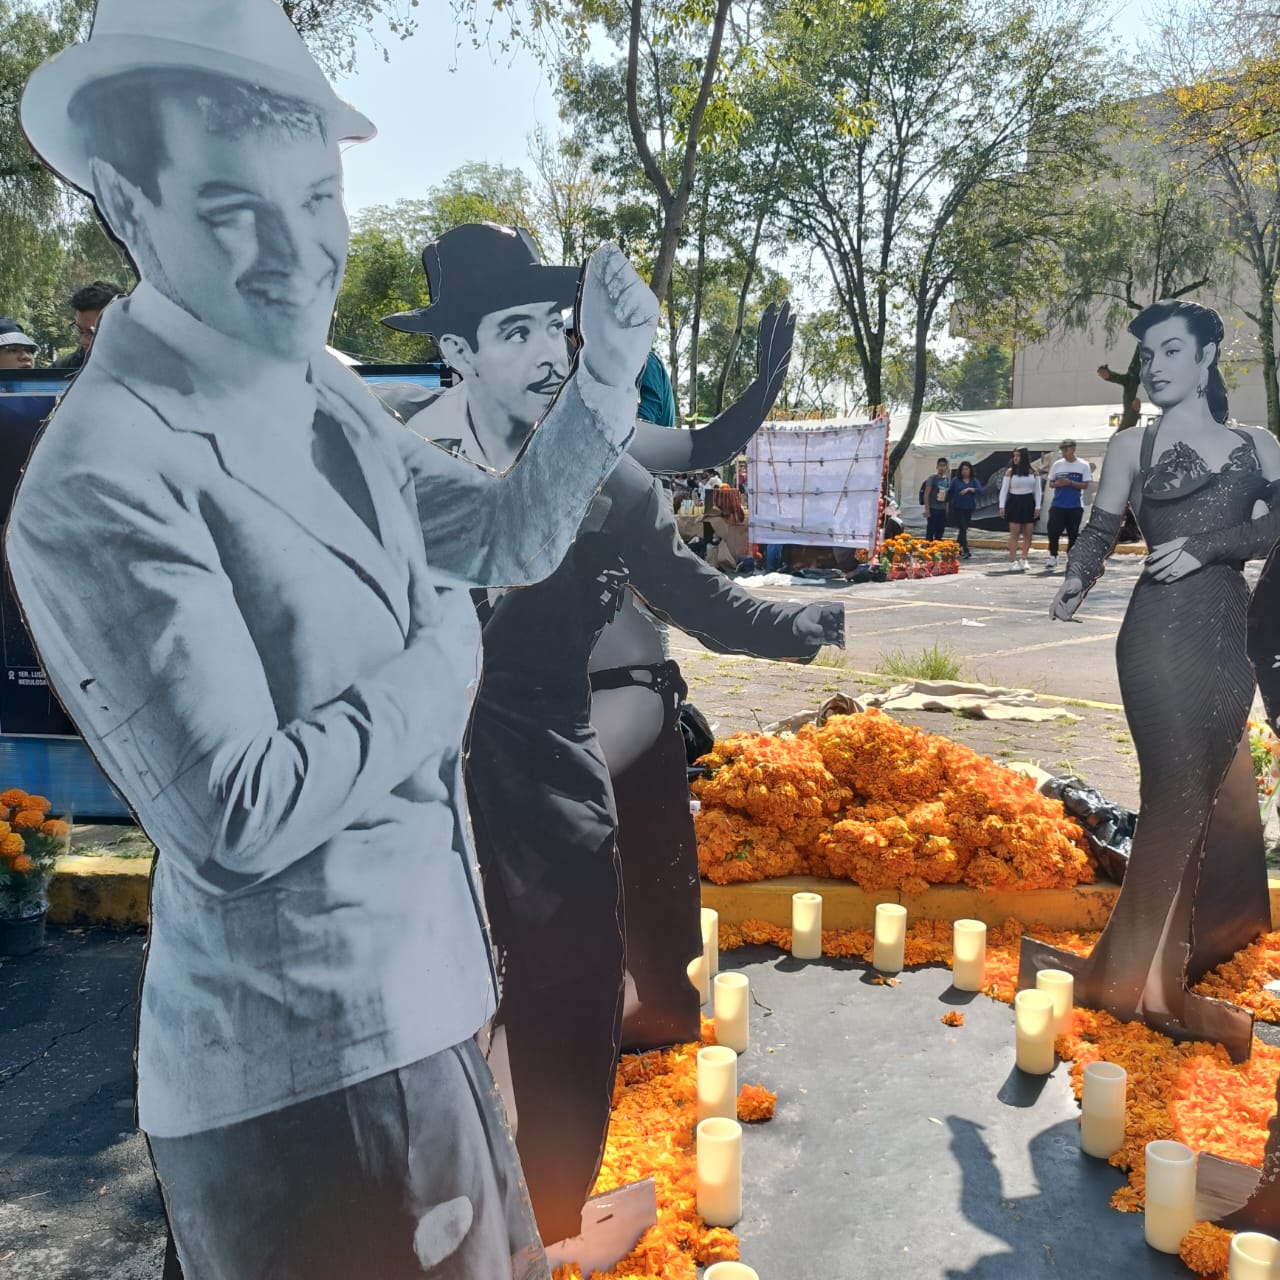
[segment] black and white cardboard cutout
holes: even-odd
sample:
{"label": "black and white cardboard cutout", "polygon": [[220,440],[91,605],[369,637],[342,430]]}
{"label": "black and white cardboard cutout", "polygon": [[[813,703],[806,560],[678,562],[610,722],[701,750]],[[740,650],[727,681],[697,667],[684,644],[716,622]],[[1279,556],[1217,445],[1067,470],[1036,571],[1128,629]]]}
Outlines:
{"label": "black and white cardboard cutout", "polygon": [[[623,978],[628,959],[638,999],[636,1040],[646,1047],[698,1038],[698,1004],[686,967],[701,950],[698,873],[681,740],[676,721],[683,685],[674,664],[665,664],[653,625],[636,610],[632,590],[656,613],[723,650],[779,657],[812,657],[823,642],[842,638],[842,607],[781,607],[756,600],[690,553],[678,536],[669,496],[633,454],[612,472],[560,568],[535,588],[477,599],[483,626],[484,674],[473,717],[467,778],[489,909],[504,974],[495,1044],[509,1057],[518,1145],[543,1239],[567,1242],[552,1257],[604,1266],[621,1254],[592,1256],[592,1209],[582,1210],[599,1170],[623,1025]],[[528,234],[490,224],[455,227],[423,252],[432,305],[387,319],[392,328],[431,334],[462,380],[409,419],[410,429],[490,465],[502,465],[532,437],[546,400],[572,367],[561,315],[573,281],[570,269],[541,266]],[[711,429],[711,460],[737,453],[772,404],[787,368],[793,327],[786,312],[770,312],[761,334],[761,370],[744,408]],[[695,456],[684,433],[650,428],[685,440],[649,454],[677,470]],[[619,828],[616,789],[633,788],[634,837]],[[613,708],[598,714],[592,689],[607,690]],[[591,359],[592,334],[581,328],[580,364]],[[621,927],[624,878],[627,935]]]}
{"label": "black and white cardboard cutout", "polygon": [[1266,430],[1228,426],[1226,392],[1217,364],[1224,326],[1216,311],[1186,301],[1155,304],[1135,318],[1129,329],[1140,341],[1144,388],[1163,414],[1154,424],[1117,434],[1108,449],[1092,516],[1070,555],[1052,616],[1068,620],[1100,574],[1129,505],[1151,549],[1116,643],[1121,690],[1141,769],[1141,807],[1123,887],[1105,930],[1088,958],[1070,955],[1024,938],[1019,985],[1033,985],[1038,968],[1061,967],[1074,972],[1077,1002],[1145,1023],[1174,1038],[1219,1041],[1238,1062],[1250,1053],[1252,1017],[1246,1010],[1190,992],[1187,987],[1271,926],[1264,848],[1246,728],[1255,687],[1246,620],[1268,605],[1269,578],[1252,599],[1241,570],[1246,559],[1266,556],[1280,535],[1280,445]]}
{"label": "black and white cardboard cutout", "polygon": [[372,125],[337,98],[273,0],[100,0],[91,36],[35,71],[22,101],[22,126],[45,163],[86,192],[134,259],[142,284],[105,313],[89,359],[36,443],[15,499],[5,544],[15,590],[54,692],[157,846],[138,1032],[138,1102],[186,1278],[545,1277],[549,1274],[498,1093],[473,1038],[495,1009],[496,980],[461,780],[464,737],[479,669],[480,636],[469,590],[526,585],[553,570],[632,431],[633,369],[651,345],[657,305],[616,248],[601,248],[585,270],[579,327],[599,340],[589,375],[569,378],[519,462],[503,474],[482,470],[404,431],[323,344],[348,245],[338,142],[371,136]]}

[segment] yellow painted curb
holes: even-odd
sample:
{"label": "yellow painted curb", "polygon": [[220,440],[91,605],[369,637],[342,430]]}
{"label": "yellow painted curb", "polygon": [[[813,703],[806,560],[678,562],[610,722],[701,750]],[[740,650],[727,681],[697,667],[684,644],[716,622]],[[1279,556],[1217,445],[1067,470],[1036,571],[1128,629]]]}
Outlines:
{"label": "yellow painted curb", "polygon": [[[1084,885],[1068,890],[994,891],[958,886],[934,886],[920,896],[908,897],[893,891],[868,892],[849,882],[799,876],[719,886],[705,880],[701,882],[702,905],[717,910],[722,921],[733,925],[752,918],[788,928],[791,923],[791,895],[802,890],[822,894],[824,929],[873,928],[876,903],[899,902],[908,908],[908,919],[949,920],[972,918],[996,926],[1012,916],[1025,924],[1036,923],[1054,929],[1078,931],[1100,930],[1106,924],[1119,889],[1111,883]],[[1273,929],[1280,929],[1280,877],[1269,877]]]}
{"label": "yellow painted curb", "polygon": [[[975,538],[971,535],[968,540],[970,547],[986,550],[1007,550],[1007,537],[1002,539],[992,538]],[[1110,554],[1144,556],[1149,552],[1145,542],[1117,544]],[[1047,551],[1049,546],[1045,537],[1037,537],[1032,544],[1032,551]]]}
{"label": "yellow painted curb", "polygon": [[152,858],[69,855],[58,859],[49,892],[49,921],[56,924],[109,924],[121,926],[145,926],[148,920],[149,886]]}
{"label": "yellow painted curb", "polygon": [[[701,904],[716,910],[725,923],[734,924],[753,918],[789,928],[791,921],[791,895],[800,891],[818,892],[823,896],[823,925],[829,929],[872,928],[877,903],[898,901],[907,906],[910,918],[935,920],[978,919],[994,927],[1011,917],[1056,929],[1086,931],[1104,927],[1119,889],[1110,883],[1079,886],[1071,890],[994,891],[958,886],[936,886],[913,898],[891,891],[869,892],[850,882],[798,876],[724,885],[701,881]],[[148,921],[150,859],[71,855],[58,859],[50,888],[49,920],[56,924],[106,924],[143,927]],[[1280,876],[1269,877],[1272,929],[1280,929]]]}

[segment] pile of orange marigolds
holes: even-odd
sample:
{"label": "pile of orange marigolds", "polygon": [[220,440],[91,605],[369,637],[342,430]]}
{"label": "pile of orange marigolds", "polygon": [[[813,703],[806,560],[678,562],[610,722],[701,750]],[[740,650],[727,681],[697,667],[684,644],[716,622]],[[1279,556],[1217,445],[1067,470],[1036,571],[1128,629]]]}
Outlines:
{"label": "pile of orange marigolds", "polygon": [[719,743],[701,762],[712,772],[693,784],[702,809],[695,819],[702,876],[718,884],[800,874],[851,880],[867,890],[898,889],[908,896],[923,893],[931,884],[959,884],[992,889],[1060,889],[1093,881],[1096,873],[1079,825],[1065,815],[1060,802],[1041,796],[1031,779],[1000,766],[967,747],[898,722],[875,710],[855,715],[831,717],[823,727],[806,726],[793,735],[741,734]]}

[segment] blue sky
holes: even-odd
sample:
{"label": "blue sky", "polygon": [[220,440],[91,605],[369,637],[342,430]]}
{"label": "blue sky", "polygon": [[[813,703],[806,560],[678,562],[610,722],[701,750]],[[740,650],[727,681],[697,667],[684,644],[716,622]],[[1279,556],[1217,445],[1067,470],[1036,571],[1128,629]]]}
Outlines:
{"label": "blue sky", "polygon": [[[349,149],[345,159],[347,207],[353,214],[368,206],[421,196],[456,167],[473,160],[527,168],[527,137],[540,122],[552,133],[560,130],[553,83],[531,54],[495,55],[471,48],[468,37],[457,35],[448,5],[429,0],[418,8],[420,28],[408,43],[387,38],[390,60],[385,62],[371,39],[362,42],[357,73],[338,82],[339,91],[377,124],[380,133],[373,141]],[[1140,33],[1144,13],[1151,12],[1155,0],[1116,0],[1114,30],[1133,38]]]}
{"label": "blue sky", "polygon": [[349,149],[345,158],[347,208],[353,213],[371,205],[420,196],[455,168],[472,160],[526,168],[528,155],[527,138],[538,122],[558,133],[557,109],[552,83],[531,54],[497,55],[471,48],[468,38],[456,35],[448,6],[431,1],[419,7],[420,28],[408,42],[387,41],[391,61],[385,63],[371,40],[362,41],[357,74],[338,81],[338,91],[375,121],[380,133],[373,141]]}

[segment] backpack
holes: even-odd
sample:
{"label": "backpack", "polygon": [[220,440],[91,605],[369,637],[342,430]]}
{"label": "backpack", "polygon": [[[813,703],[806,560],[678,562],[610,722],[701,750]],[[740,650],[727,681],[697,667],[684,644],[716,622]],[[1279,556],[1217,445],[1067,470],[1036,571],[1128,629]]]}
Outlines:
{"label": "backpack", "polygon": [[920,486],[918,497],[918,503],[921,507],[925,505],[928,485],[929,482],[927,478]]}

